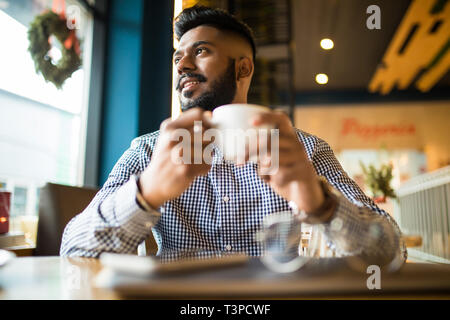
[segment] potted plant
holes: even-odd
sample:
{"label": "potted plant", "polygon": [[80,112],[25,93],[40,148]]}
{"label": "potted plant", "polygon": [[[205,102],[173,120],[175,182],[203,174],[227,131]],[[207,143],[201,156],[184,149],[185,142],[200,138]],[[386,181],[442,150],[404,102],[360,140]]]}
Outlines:
{"label": "potted plant", "polygon": [[386,203],[388,198],[397,198],[394,189],[390,185],[393,177],[392,170],[393,172],[393,167],[391,163],[387,164],[382,164],[380,168],[378,169],[372,164],[367,167],[360,161],[360,165],[363,171],[365,184],[371,192],[375,203]]}

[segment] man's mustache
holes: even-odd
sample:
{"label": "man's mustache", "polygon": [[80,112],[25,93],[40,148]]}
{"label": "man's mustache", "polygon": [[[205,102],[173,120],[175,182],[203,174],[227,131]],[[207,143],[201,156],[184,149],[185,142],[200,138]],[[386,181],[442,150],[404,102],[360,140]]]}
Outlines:
{"label": "man's mustache", "polygon": [[178,90],[179,90],[182,79],[186,78],[187,77],[191,78],[195,78],[200,82],[206,82],[207,80],[207,78],[202,75],[198,74],[188,73],[184,73],[178,80],[177,85],[175,89]]}

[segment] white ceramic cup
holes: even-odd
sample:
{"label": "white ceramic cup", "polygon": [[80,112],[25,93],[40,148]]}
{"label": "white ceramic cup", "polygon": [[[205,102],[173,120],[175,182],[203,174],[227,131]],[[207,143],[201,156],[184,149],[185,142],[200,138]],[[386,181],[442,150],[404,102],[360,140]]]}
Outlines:
{"label": "white ceramic cup", "polygon": [[[245,158],[245,150],[254,140],[255,134],[259,135],[261,131],[266,131],[270,139],[270,129],[275,128],[271,125],[251,126],[250,119],[258,114],[270,112],[270,108],[263,106],[251,104],[229,104],[215,108],[212,113],[212,122],[214,126],[218,131],[218,135],[216,137],[216,141],[224,156],[224,159],[233,162],[242,162],[238,160]],[[258,154],[250,154],[249,161],[257,162]]]}

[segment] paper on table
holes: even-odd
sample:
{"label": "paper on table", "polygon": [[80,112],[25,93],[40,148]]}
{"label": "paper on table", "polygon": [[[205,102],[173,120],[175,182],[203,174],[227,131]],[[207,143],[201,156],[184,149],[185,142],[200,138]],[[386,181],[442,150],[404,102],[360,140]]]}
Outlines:
{"label": "paper on table", "polygon": [[196,271],[209,268],[233,266],[238,264],[242,264],[248,261],[248,256],[240,254],[234,255],[227,255],[219,257],[204,258],[198,259],[190,259],[186,258],[168,262],[162,262],[156,257],[145,257],[127,254],[104,253],[100,256],[100,260],[103,266],[115,272],[131,274],[138,276],[146,276],[156,272],[161,273],[170,273]]}

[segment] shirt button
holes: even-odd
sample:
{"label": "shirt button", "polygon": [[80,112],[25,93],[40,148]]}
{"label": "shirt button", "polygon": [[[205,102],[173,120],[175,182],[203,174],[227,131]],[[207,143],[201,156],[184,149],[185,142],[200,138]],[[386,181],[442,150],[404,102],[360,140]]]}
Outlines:
{"label": "shirt button", "polygon": [[225,196],[221,199],[225,202],[227,202],[231,199],[227,196]]}
{"label": "shirt button", "polygon": [[229,244],[225,246],[225,250],[227,251],[231,251],[232,248],[231,245],[230,246]]}

